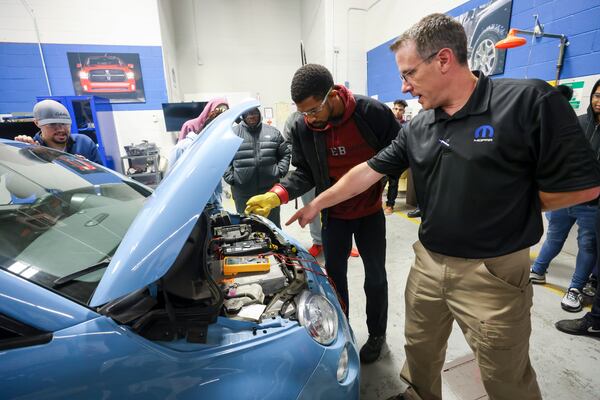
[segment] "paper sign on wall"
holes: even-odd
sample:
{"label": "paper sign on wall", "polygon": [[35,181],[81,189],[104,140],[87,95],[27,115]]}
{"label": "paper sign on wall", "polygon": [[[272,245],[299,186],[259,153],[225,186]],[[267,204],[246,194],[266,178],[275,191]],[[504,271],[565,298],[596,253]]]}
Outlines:
{"label": "paper sign on wall", "polygon": [[578,110],[581,105],[583,95],[584,81],[572,81],[574,82],[562,83],[563,85],[571,87],[573,90],[573,95],[569,102],[574,110]]}

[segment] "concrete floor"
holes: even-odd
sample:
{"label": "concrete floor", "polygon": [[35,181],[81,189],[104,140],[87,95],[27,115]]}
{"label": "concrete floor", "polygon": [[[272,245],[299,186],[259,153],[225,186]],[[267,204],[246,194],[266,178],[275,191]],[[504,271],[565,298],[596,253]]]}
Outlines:
{"label": "concrete floor", "polygon": [[[562,311],[560,301],[571,276],[575,260],[573,251],[576,247],[570,237],[563,251],[552,263],[547,276],[548,284],[534,287],[534,305],[532,311],[533,331],[530,343],[530,355],[537,374],[543,397],[548,400],[563,399],[600,400],[600,380],[597,375],[600,364],[600,339],[570,336],[556,330],[554,324],[557,320],[581,317],[589,308],[575,314]],[[413,207],[405,206],[403,198],[398,198],[395,213],[387,217],[387,269],[390,295],[387,340],[387,348],[378,361],[370,365],[363,365],[361,371],[361,399],[366,400],[384,399],[399,392],[403,385],[398,376],[404,360],[404,301],[403,297],[405,281],[414,257],[411,245],[416,241],[420,219],[408,219],[404,213]],[[465,400],[486,399],[471,352],[459,328],[455,325],[448,344],[446,359],[446,370],[443,374],[443,397],[447,400]],[[350,258],[349,263],[350,319],[359,347],[365,342],[368,336],[365,320],[365,298],[363,290],[364,271],[360,258]],[[295,225],[283,228],[307,247],[311,245],[310,232]],[[294,213],[294,201],[282,208],[282,224]],[[227,209],[233,209],[233,201],[226,198],[224,204]],[[536,255],[539,245],[532,249],[532,255]]]}

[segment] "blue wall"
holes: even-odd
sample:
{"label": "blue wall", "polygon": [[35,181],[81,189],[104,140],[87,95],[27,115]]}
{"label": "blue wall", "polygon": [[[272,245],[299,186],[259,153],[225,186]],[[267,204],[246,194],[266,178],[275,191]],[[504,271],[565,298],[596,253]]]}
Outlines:
{"label": "blue wall", "polygon": [[[565,34],[570,43],[565,52],[565,58],[561,74],[561,79],[600,74],[600,0],[513,0],[510,27],[532,30],[534,22],[533,14],[538,14],[546,33]],[[507,50],[504,74],[497,75],[493,77],[538,78],[549,81],[555,79],[555,69],[558,56],[558,40],[546,38],[532,40],[527,36],[528,43],[524,46]],[[410,95],[401,94],[401,83],[393,55],[389,48],[395,37],[367,52],[367,84],[369,96],[378,95],[379,101],[388,102],[398,99],[411,99]],[[471,0],[456,8],[447,12],[448,15],[457,16],[470,9],[488,2],[490,0]]]}
{"label": "blue wall", "polygon": [[[75,95],[67,58],[67,52],[94,52],[135,53],[139,54],[146,100],[146,103],[120,103],[111,105],[114,111],[135,110],[151,110],[162,109],[161,104],[167,102],[167,95],[161,47],[157,46],[131,46],[42,44],[51,87],[54,96]],[[31,112],[37,96],[49,95],[37,43],[12,43],[0,42],[0,113],[23,112]]]}

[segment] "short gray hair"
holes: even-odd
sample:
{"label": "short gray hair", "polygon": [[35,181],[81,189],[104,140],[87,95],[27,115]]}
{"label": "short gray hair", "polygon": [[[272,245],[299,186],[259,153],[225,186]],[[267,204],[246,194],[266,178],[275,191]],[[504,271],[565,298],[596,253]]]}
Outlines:
{"label": "short gray hair", "polygon": [[422,59],[429,57],[436,52],[444,48],[448,48],[452,50],[456,58],[461,65],[467,65],[467,38],[463,27],[459,22],[448,16],[443,14],[430,14],[422,19],[397,38],[390,47],[391,51],[395,52],[409,41],[415,42],[417,52]]}

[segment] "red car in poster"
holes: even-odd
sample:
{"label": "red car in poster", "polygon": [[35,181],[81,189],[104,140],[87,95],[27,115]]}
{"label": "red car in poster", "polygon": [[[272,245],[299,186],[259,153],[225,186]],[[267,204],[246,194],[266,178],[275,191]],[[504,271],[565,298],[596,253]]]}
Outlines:
{"label": "red car in poster", "polygon": [[75,66],[80,69],[78,73],[82,91],[86,93],[113,93],[117,92],[132,93],[136,92],[136,78],[133,69],[133,64],[125,64],[119,57],[110,55],[105,55],[101,56],[91,56],[87,58],[84,64],[79,63]]}

